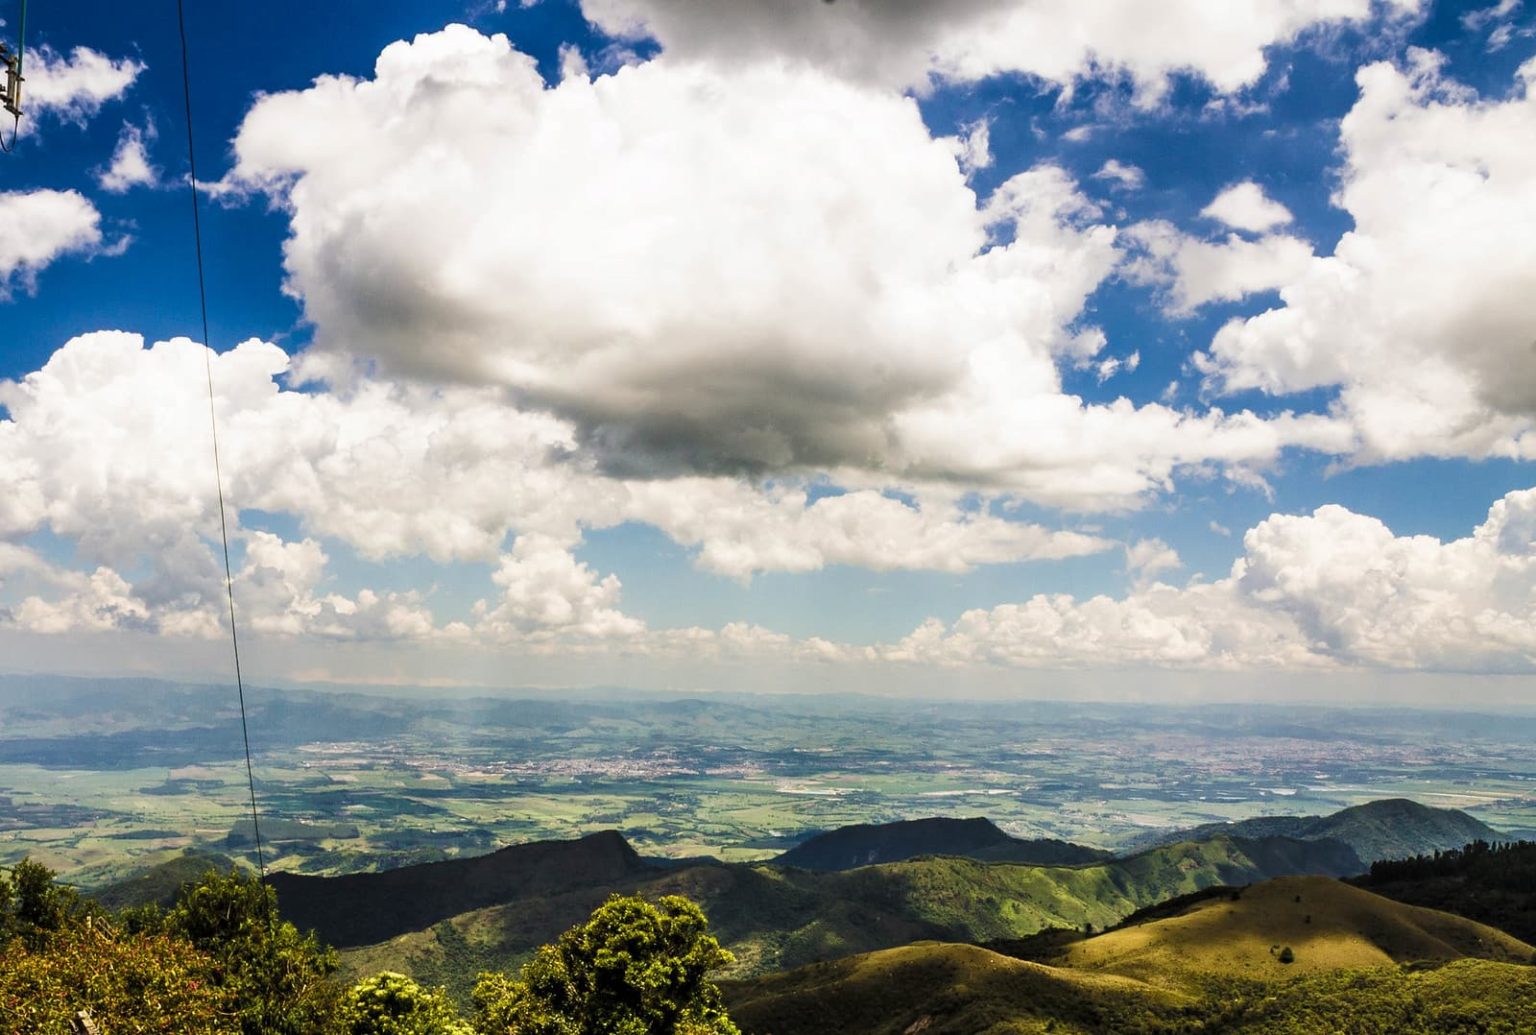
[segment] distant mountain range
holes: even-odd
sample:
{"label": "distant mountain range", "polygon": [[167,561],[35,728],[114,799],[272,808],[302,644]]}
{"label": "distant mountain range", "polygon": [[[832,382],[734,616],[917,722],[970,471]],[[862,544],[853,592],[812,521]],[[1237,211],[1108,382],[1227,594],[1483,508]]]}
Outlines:
{"label": "distant mountain range", "polygon": [[[589,913],[611,893],[684,894],[703,906],[722,942],[738,956],[737,975],[752,975],[923,940],[1005,944],[1054,928],[1103,930],[1144,909],[1199,890],[1297,875],[1351,876],[1367,870],[1361,851],[1376,855],[1387,843],[1404,845],[1403,856],[1433,851],[1453,838],[1499,836],[1465,813],[1385,800],[1323,817],[1280,817],[1202,827],[1161,837],[1166,842],[1123,857],[1064,842],[1015,839],[985,819],[941,819],[846,827],[815,836],[769,863],[725,864],[710,860],[663,866],[640,857],[618,832],[512,846],[487,855],[335,877],[277,873],[270,878],[285,917],[342,949],[347,968],[358,973],[394,968],[463,993],[477,970],[510,967]],[[196,865],[178,861],[175,872],[154,872],[100,893],[118,904],[129,904],[136,893],[164,899],[166,886]]]}
{"label": "distant mountain range", "polygon": [[1262,817],[1229,823],[1211,823],[1188,829],[1153,835],[1141,842],[1139,847],[1149,847],[1221,835],[1250,838],[1280,836],[1304,840],[1332,839],[1349,845],[1366,865],[1379,860],[1403,858],[1438,850],[1450,850],[1478,840],[1493,842],[1511,840],[1462,810],[1435,808],[1400,798],[1377,800],[1324,816],[1282,816]]}

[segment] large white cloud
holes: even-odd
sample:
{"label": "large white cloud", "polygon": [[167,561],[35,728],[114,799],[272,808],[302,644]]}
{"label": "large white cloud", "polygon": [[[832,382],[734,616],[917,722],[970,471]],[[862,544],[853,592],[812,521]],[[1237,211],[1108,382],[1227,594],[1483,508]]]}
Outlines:
{"label": "large white cloud", "polygon": [[0,192],[0,301],[6,301],[17,286],[29,291],[35,287],[37,273],[59,257],[70,253],[89,254],[101,245],[100,215],[90,201],[77,191],[40,190]]}
{"label": "large white cloud", "polygon": [[[1180,564],[1176,553],[1155,539],[1127,546],[1133,586],[1122,598],[1047,595],[926,624],[899,643],[869,648],[788,637],[753,625],[658,630],[622,609],[620,581],[576,558],[584,528],[644,521],[697,550],[700,565],[738,578],[762,570],[801,571],[829,564],[962,570],[969,565],[1103,549],[1102,539],[1005,522],[952,497],[908,503],[867,489],[812,500],[802,489],[698,478],[668,482],[612,480],[572,459],[568,428],[500,405],[490,389],[433,390],[370,383],[347,394],[286,389],[273,380],[288,361],[275,347],[252,342],[215,358],[214,374],[232,499],[243,506],[292,514],[305,529],[379,557],[418,553],[482,564],[493,590],[464,621],[444,621],[427,595],[335,586],[325,546],[312,533],[289,539],[235,525],[236,600],[247,627],[266,636],[442,643],[466,648],[829,662],[1096,668],[1138,666],[1232,670],[1440,669],[1463,671],[1536,671],[1536,489],[1509,493],[1469,537],[1452,541],[1394,534],[1378,520],[1331,505],[1306,516],[1275,515],[1246,533],[1243,554],[1226,578],[1177,586],[1150,580]],[[224,617],[200,346],[182,340],[144,348],[136,335],[106,332],[74,340],[28,380],[0,385],[0,485],[0,624],[37,633],[137,630],[184,637],[218,636]],[[22,542],[42,529],[76,544],[74,566],[49,561]]]}
{"label": "large white cloud", "polygon": [[1261,670],[1363,668],[1536,672],[1536,489],[1512,492],[1491,506],[1487,520],[1468,537],[1446,543],[1428,536],[1396,536],[1380,521],[1331,504],[1305,516],[1274,515],[1244,536],[1244,551],[1227,578],[1179,587],[1161,583],[1138,587],[1122,598],[1039,595],[1021,603],[968,611],[950,625],[932,619],[900,643],[881,650],[888,659],[964,666],[979,663],[1026,667],[1122,667],[1157,666]]}
{"label": "large white cloud", "polygon": [[[660,41],[669,57],[712,60],[727,64],[763,59],[804,62],[845,77],[894,87],[925,86],[932,77],[966,81],[1019,72],[1064,84],[1091,74],[1126,74],[1145,95],[1157,96],[1173,72],[1193,72],[1227,93],[1254,82],[1266,68],[1266,47],[1290,41],[1310,27],[1371,17],[1372,0],[1172,0],[1152,5],[1133,0],[1032,0],[838,0],[833,4],[798,0],[580,0],[586,16],[611,35],[629,39],[650,36]],[[1417,9],[1416,0],[1385,5],[1400,12]]]}
{"label": "large white cloud", "polygon": [[1421,455],[1536,457],[1536,208],[1536,151],[1524,142],[1536,138],[1536,59],[1523,65],[1509,97],[1483,99],[1444,77],[1439,56],[1415,50],[1404,69],[1380,62],[1358,71],[1359,99],[1340,127],[1346,162],[1337,201],[1355,221],[1330,256],[1314,258],[1281,292],[1284,306],[1224,327],[1201,362],[1215,388],[1230,391],[1254,388],[1281,395],[1324,386],[1340,387],[1339,411],[1359,429],[1362,460],[1389,460]]}
{"label": "large white cloud", "polygon": [[[232,506],[293,516],[308,538],[289,543],[235,526],[236,546],[245,550],[240,601],[266,631],[319,635],[448,634],[421,624],[422,600],[325,591],[323,536],[373,559],[418,555],[488,565],[503,598],[489,603],[482,632],[503,639],[508,630],[584,627],[634,631],[616,609],[617,583],[584,568],[570,555],[587,529],[644,521],[694,550],[700,567],[741,579],[762,571],[809,571],[831,564],[963,571],[975,565],[1082,555],[1112,545],[1096,537],[996,517],[943,495],[901,501],[867,489],[812,501],[802,487],[694,477],[663,483],[606,478],[578,449],[569,425],[546,415],[522,413],[493,388],[403,386],[370,379],[342,391],[294,390],[280,384],[290,358],[274,346],[252,340],[212,359],[225,479]],[[0,487],[0,544],[44,531],[73,542],[80,564],[133,573],[132,592],[154,620],[191,632],[217,628],[222,570],[211,547],[219,529],[202,348],[184,338],[146,348],[140,335],[100,331],[68,342],[42,368],[18,382],[0,382]]]}
{"label": "large white cloud", "polygon": [[1088,508],[1131,504],[1188,464],[1265,465],[1284,445],[1338,440],[1326,418],[1272,423],[1256,436],[1250,418],[1185,414],[1158,406],[1092,406],[1062,392],[1057,363],[1091,360],[1105,339],[1079,322],[1085,301],[1116,265],[1115,233],[1062,170],[1045,165],[1014,175],[980,204],[958,163],[959,142],[931,137],[911,99],[833,79],[812,68],[760,65],[732,71],[655,61],[592,80],[576,75],[546,89],[529,59],[498,38],[457,26],[385,49],[370,81],[323,77],[311,89],[261,98],[241,126],[229,186],[265,192],[288,208],[293,232],[285,250],[288,284],[317,328],[307,372],[341,382],[354,360],[406,377],[506,386],[521,405],[567,418],[606,471],[622,475],[831,472],[840,479],[888,484],[952,481]]}

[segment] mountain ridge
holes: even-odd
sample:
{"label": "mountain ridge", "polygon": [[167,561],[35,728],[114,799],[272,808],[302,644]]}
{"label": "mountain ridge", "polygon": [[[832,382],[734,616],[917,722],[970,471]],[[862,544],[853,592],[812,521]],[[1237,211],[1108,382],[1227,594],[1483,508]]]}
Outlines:
{"label": "mountain ridge", "polygon": [[993,861],[1003,861],[1050,865],[1076,865],[1109,859],[1114,853],[1057,839],[1021,839],[1008,834],[985,817],[956,818],[932,817],[881,824],[854,824],[817,834],[769,861],[775,864],[814,870],[843,870],[881,863],[895,862],[926,855],[948,855]]}
{"label": "mountain ridge", "polygon": [[1263,816],[1232,822],[1212,823],[1152,835],[1137,845],[1134,850],[1220,835],[1239,837],[1283,836],[1301,840],[1334,839],[1351,846],[1366,864],[1387,859],[1405,858],[1433,851],[1454,849],[1475,841],[1501,842],[1510,839],[1462,810],[1432,807],[1404,798],[1379,799],[1322,816]]}

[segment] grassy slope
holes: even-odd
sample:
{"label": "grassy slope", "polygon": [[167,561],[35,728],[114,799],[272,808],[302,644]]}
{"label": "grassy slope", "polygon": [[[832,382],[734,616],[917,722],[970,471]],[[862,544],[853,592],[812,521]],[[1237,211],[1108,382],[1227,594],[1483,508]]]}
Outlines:
{"label": "grassy slope", "polygon": [[584,917],[611,890],[686,895],[704,907],[716,935],[738,956],[738,975],[756,974],[927,939],[974,942],[1019,938],[1052,926],[1110,926],[1140,907],[1213,884],[1246,883],[1279,873],[1347,866],[1353,855],[1335,846],[1289,842],[1244,842],[1221,838],[1199,844],[1182,844],[1092,866],[1065,868],[930,857],[830,874],[766,866],[696,866],[556,896],[531,897],[463,914],[433,928],[343,953],[348,971],[361,974],[388,967],[443,984],[462,996],[477,969],[507,969]]}
{"label": "grassy slope", "polygon": [[[1017,960],[971,946],[923,942],[725,985],[733,1015],[749,1035],[805,1035],[833,1030],[847,1035],[1072,1032],[1158,1033],[1185,1032],[1297,1035],[1348,1030],[1366,1035],[1536,1031],[1536,968],[1509,962],[1530,960],[1532,948],[1504,934],[1458,917],[1407,907],[1325,878],[1287,878],[1248,888],[1236,902],[1228,896],[1194,903],[1181,914],[1117,930],[1066,946],[1056,966]],[[1271,950],[1279,937],[1295,948],[1296,963],[1280,964]]]}
{"label": "grassy slope", "polygon": [[1229,1035],[1305,1035],[1341,1031],[1373,1035],[1514,1035],[1536,1031],[1536,968],[1468,958],[1429,970],[1395,968],[1321,974],[1254,994],[1230,996],[1221,1007],[1213,1009],[1205,1030]]}
{"label": "grassy slope", "polygon": [[[1216,977],[1275,982],[1322,972],[1379,967],[1414,961],[1446,961],[1469,957],[1524,963],[1530,961],[1536,949],[1500,931],[1450,914],[1404,905],[1325,877],[1290,877],[1247,888],[1236,901],[1229,897],[1198,902],[1180,915],[1120,929],[1067,946],[1059,960],[1063,965],[1187,988]],[[1278,961],[1277,953],[1288,945],[1296,958],[1290,965]]]}
{"label": "grassy slope", "polygon": [[1085,974],[1012,959],[974,946],[924,942],[825,963],[748,982],[725,985],[731,1016],[751,1035],[823,1035],[828,1032],[888,1035],[922,1031],[923,1035],[1007,1035],[1040,1032],[1182,1032],[1193,1001],[1182,995],[1111,975]]}

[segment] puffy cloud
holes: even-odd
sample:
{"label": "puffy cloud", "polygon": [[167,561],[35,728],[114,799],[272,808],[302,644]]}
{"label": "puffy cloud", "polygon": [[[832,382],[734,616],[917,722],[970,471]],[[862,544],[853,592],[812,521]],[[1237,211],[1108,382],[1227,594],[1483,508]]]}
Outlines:
{"label": "puffy cloud", "polygon": [[[697,550],[701,566],[732,575],[843,564],[952,570],[1024,556],[1068,556],[1104,548],[1101,539],[1005,521],[940,495],[908,501],[865,489],[812,499],[801,490],[710,479],[629,482],[605,477],[560,452],[559,426],[494,403],[488,389],[432,390],[370,383],[347,394],[285,390],[272,379],[288,362],[279,350],[254,341],[213,359],[231,498],[243,506],[294,514],[302,525],[381,556],[425,552],[486,563],[496,590],[465,623],[440,623],[422,594],[332,589],[326,547],[311,534],[292,540],[236,526],[236,600],[244,623],[265,636],[428,642],[678,657],[1074,667],[1145,665],[1225,669],[1392,668],[1530,671],[1536,665],[1536,489],[1511,493],[1463,540],[1395,536],[1379,521],[1331,505],[1306,516],[1274,515],[1247,532],[1242,555],[1227,578],[1177,587],[1149,580],[1179,565],[1175,551],[1156,539],[1125,547],[1133,588],[1122,598],[1049,595],[925,624],[900,643],[868,648],[789,638],[754,625],[654,630],[621,609],[621,584],[574,557],[583,528],[644,520]],[[144,349],[135,335],[106,332],[73,341],[32,377],[0,387],[10,418],[0,425],[0,588],[0,624],[35,632],[138,630],[185,637],[214,637],[223,626],[223,605],[200,347],[181,340]],[[81,571],[58,567],[21,543],[44,529],[74,542]]]}
{"label": "puffy cloud", "polygon": [[92,254],[101,244],[100,215],[90,202],[77,191],[40,190],[0,192],[0,301],[8,300],[16,285],[28,291],[34,290],[36,274],[63,254]]}
{"label": "puffy cloud", "polygon": [[1360,96],[1340,127],[1345,163],[1337,201],[1355,221],[1330,256],[1314,258],[1280,293],[1285,305],[1223,327],[1200,362],[1212,386],[1227,391],[1258,388],[1276,395],[1338,385],[1338,412],[1358,427],[1361,460],[1390,460],[1417,455],[1536,457],[1536,328],[1531,304],[1536,284],[1536,152],[1522,143],[1536,135],[1536,59],[1521,66],[1514,91],[1504,99],[1482,99],[1443,76],[1439,56],[1414,50],[1405,69],[1379,62],[1357,72]]}
{"label": "puffy cloud", "polygon": [[24,108],[33,117],[50,114],[69,121],[82,122],[96,114],[105,103],[119,97],[129,89],[146,66],[132,58],[113,59],[88,47],[77,47],[66,57],[45,44],[40,47],[28,50],[25,70],[26,80],[23,94]]}
{"label": "puffy cloud", "polygon": [[1257,183],[1250,180],[1235,184],[1223,190],[1201,211],[1201,215],[1221,222],[1235,228],[1257,233],[1262,233],[1292,221],[1293,216],[1285,206],[1268,197]]}
{"label": "puffy cloud", "polygon": [[456,26],[385,49],[370,81],[323,77],[311,89],[261,98],[240,128],[230,187],[264,192],[289,209],[288,283],[317,327],[305,372],[342,383],[359,362],[405,377],[505,386],[524,408],[556,414],[609,474],[640,477],[737,473],[909,483],[953,481],[1088,507],[1123,506],[1159,486],[1182,464],[1264,464],[1293,429],[1309,442],[1327,431],[1278,423],[1259,452],[1244,452],[1250,420],[1126,405],[1090,406],[1062,393],[1057,361],[1086,362],[1103,346],[1103,334],[1077,325],[1085,301],[1116,265],[1115,233],[1060,168],[1045,165],[1016,174],[980,204],[957,162],[958,141],[931,137],[913,100],[831,79],[807,67],[757,66],[725,74],[709,67],[654,61],[591,80],[576,75],[546,89],[531,60],[497,38]]}
{"label": "puffy cloud", "polygon": [[1162,571],[1175,570],[1184,566],[1177,552],[1161,539],[1150,538],[1136,541],[1127,545],[1125,549],[1127,567],[1139,578],[1148,578]]}
{"label": "puffy cloud", "polygon": [[1144,171],[1135,165],[1121,162],[1116,159],[1109,159],[1093,174],[1093,178],[1108,181],[1113,188],[1128,190],[1136,190],[1144,185],[1146,179]]}
{"label": "puffy cloud", "polygon": [[1126,231],[1126,240],[1134,245],[1124,270],[1131,281],[1168,287],[1167,308],[1173,315],[1188,315],[1200,306],[1217,301],[1234,301],[1259,292],[1275,290],[1290,284],[1307,272],[1314,254],[1308,242],[1286,235],[1270,235],[1251,241],[1234,234],[1216,243],[1189,236],[1163,220],[1135,224]]}
{"label": "puffy cloud", "polygon": [[814,571],[829,565],[850,565],[878,571],[905,568],[965,572],[978,565],[1078,556],[1103,551],[1111,545],[1101,538],[1068,531],[1050,531],[1038,525],[962,509],[947,499],[908,503],[872,490],[859,490],[810,500],[803,488],[771,487],[766,493],[723,480],[689,480],[630,484],[625,515],[657,526],[679,543],[699,547],[698,564],[707,570],[741,579],[763,571]]}
{"label": "puffy cloud", "polygon": [[571,555],[567,545],[549,536],[534,534],[519,536],[511,552],[503,556],[492,578],[503,595],[493,608],[483,600],[477,606],[476,632],[490,641],[514,641],[526,638],[570,637],[597,640],[634,637],[645,629],[642,622],[622,613],[617,607],[622,587],[616,575],[601,577]]}
{"label": "puffy cloud", "polygon": [[419,592],[380,594],[365,588],[353,596],[318,591],[326,576],[327,557],[320,544],[310,539],[289,543],[270,533],[257,532],[245,534],[245,561],[233,582],[238,618],[256,632],[286,636],[315,636],[333,639],[393,641],[438,638],[462,638],[465,630],[459,623],[440,630]]}
{"label": "puffy cloud", "polygon": [[[881,650],[888,659],[956,665],[983,663],[1031,667],[1113,667],[1148,665],[1226,669],[1302,669],[1360,667],[1462,671],[1536,671],[1536,489],[1511,492],[1492,506],[1487,519],[1467,538],[1446,542],[1424,536],[1396,536],[1380,521],[1330,504],[1307,516],[1274,515],[1247,531],[1243,553],[1226,579],[1177,587],[1159,583],[1135,588],[1123,598],[1037,595],[1026,602],[967,612],[949,626],[932,619],[901,642]],[[1128,549],[1128,560],[1159,557],[1158,543],[1142,543]]]}
{"label": "puffy cloud", "polygon": [[[1370,18],[1371,0],[1172,0],[1152,8],[1132,0],[1084,4],[1066,0],[1038,0],[1024,5],[1011,0],[850,0],[824,4],[784,0],[714,0],[581,0],[582,11],[603,31],[623,39],[655,37],[671,58],[715,61],[729,66],[760,59],[803,62],[845,78],[889,86],[922,88],[933,78],[966,82],[1006,73],[1023,73],[1065,85],[1092,74],[1128,75],[1146,97],[1159,96],[1173,72],[1194,72],[1225,93],[1253,83],[1266,68],[1265,48],[1292,40],[1311,27]],[[1393,7],[1417,8],[1413,0]]]}
{"label": "puffy cloud", "polygon": [[[577,449],[570,427],[549,416],[519,412],[496,389],[411,387],[369,380],[342,391],[290,390],[279,383],[291,360],[275,346],[252,340],[211,359],[229,505],[294,516],[307,535],[293,544],[232,525],[247,554],[236,581],[239,606],[263,632],[349,638],[462,636],[462,630],[433,627],[425,601],[406,595],[342,595],[322,591],[326,554],[319,537],[342,542],[369,559],[417,555],[494,566],[504,599],[487,605],[481,632],[498,640],[529,629],[635,631],[615,608],[617,585],[578,565],[568,553],[586,529],[644,521],[694,550],[699,567],[740,579],[761,571],[807,571],[834,564],[964,571],[976,565],[1075,556],[1108,548],[1102,539],[998,517],[936,493],[905,502],[866,488],[814,500],[800,487],[704,477],[654,482],[607,478]],[[200,635],[216,630],[221,619],[222,569],[216,558],[218,517],[201,347],[183,338],[146,347],[138,334],[99,332],[74,339],[22,382],[0,382],[0,485],[0,543],[45,531],[72,541],[83,563],[132,576],[142,620]]]}
{"label": "puffy cloud", "polygon": [[146,141],[153,140],[156,134],[152,123],[144,127],[125,123],[116,145],[110,165],[98,175],[98,182],[102,189],[112,193],[124,193],[136,186],[155,186],[159,179],[159,172],[151,163],[148,156]]}
{"label": "puffy cloud", "polygon": [[969,174],[977,170],[988,168],[992,166],[994,159],[990,149],[990,128],[988,120],[983,119],[965,128],[964,134],[958,138],[957,157],[962,170]]}

